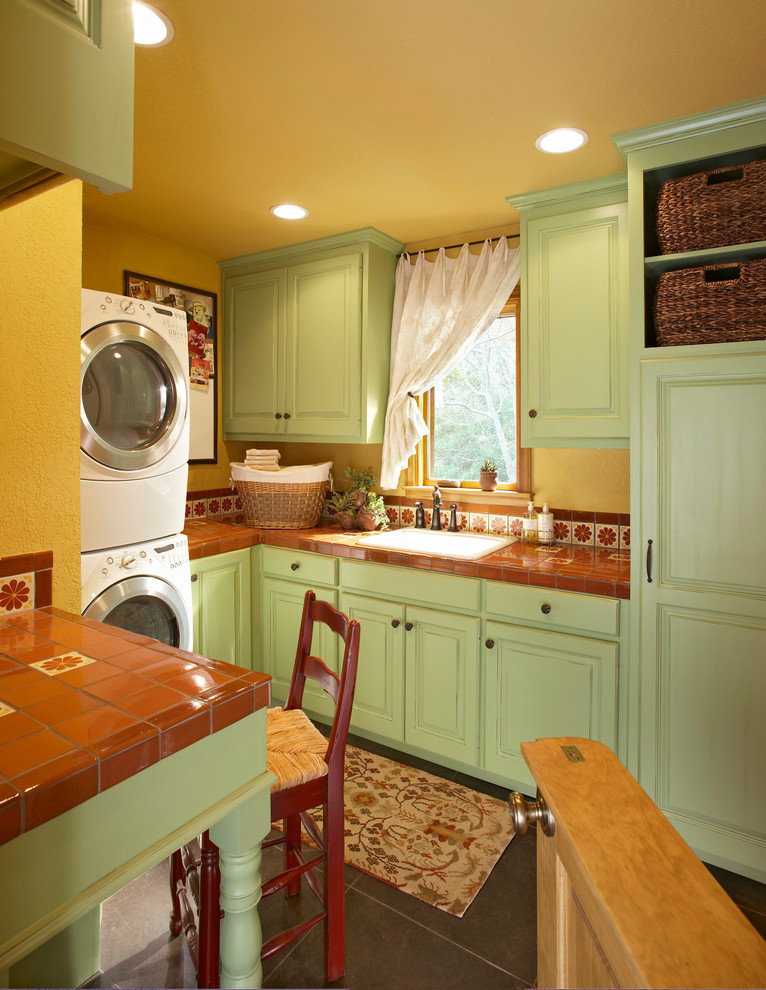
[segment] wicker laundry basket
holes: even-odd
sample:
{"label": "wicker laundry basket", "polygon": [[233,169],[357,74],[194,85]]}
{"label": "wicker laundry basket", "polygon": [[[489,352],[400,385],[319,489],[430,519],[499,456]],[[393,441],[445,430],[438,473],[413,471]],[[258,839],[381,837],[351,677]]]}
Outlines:
{"label": "wicker laundry basket", "polygon": [[231,468],[233,482],[242,500],[246,523],[256,528],[271,529],[303,529],[316,526],[323,513],[326,497],[331,487],[331,475],[332,461],[321,464],[290,467],[273,472],[253,470],[239,463],[232,463]]}
{"label": "wicker laundry basket", "polygon": [[656,227],[661,253],[678,253],[762,240],[766,240],[766,160],[758,160],[741,165],[710,170],[667,180],[660,188],[656,205]]}
{"label": "wicker laundry basket", "polygon": [[654,315],[657,344],[662,346],[758,340],[766,338],[766,258],[735,264],[693,268],[664,273],[659,277],[654,302]]}

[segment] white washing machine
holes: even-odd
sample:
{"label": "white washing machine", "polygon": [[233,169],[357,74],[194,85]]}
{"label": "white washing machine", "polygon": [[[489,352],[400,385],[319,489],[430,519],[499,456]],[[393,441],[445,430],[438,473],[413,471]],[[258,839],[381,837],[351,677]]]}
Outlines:
{"label": "white washing machine", "polygon": [[189,450],[189,402],[187,320],[184,312],[150,302],[84,289],[82,295],[81,344],[81,515],[83,552],[127,545],[182,532],[184,524]]}
{"label": "white washing machine", "polygon": [[121,547],[112,550],[83,553],[81,558],[82,576],[82,615],[157,640],[168,645],[185,650],[192,650],[192,611],[191,578],[187,538],[181,534],[166,539]]}

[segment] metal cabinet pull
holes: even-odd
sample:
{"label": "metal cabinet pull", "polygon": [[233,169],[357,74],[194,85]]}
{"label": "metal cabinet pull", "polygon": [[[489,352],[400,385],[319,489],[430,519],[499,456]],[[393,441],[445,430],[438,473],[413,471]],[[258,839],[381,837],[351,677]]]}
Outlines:
{"label": "metal cabinet pull", "polygon": [[652,544],[653,542],[650,538],[647,542],[646,565],[646,574],[648,583],[652,583],[651,571],[652,567]]}
{"label": "metal cabinet pull", "polygon": [[284,419],[287,420],[291,418],[290,413],[286,412],[285,414],[284,412]]}
{"label": "metal cabinet pull", "polygon": [[296,562],[292,562],[290,566],[292,571],[297,571],[299,568],[300,564]]}
{"label": "metal cabinet pull", "polygon": [[398,628],[400,624],[400,620],[396,619],[392,619],[391,624],[391,625],[394,629]]}
{"label": "metal cabinet pull", "polygon": [[406,621],[405,626],[406,631],[411,631],[413,628],[413,623],[411,622],[407,622]]}
{"label": "metal cabinet pull", "polygon": [[495,643],[493,639],[487,639],[485,643],[485,646],[489,649],[495,648],[494,647]]}
{"label": "metal cabinet pull", "polygon": [[191,582],[195,582],[198,581],[198,574],[196,573],[192,573],[190,578]]}
{"label": "metal cabinet pull", "polygon": [[538,789],[536,801],[526,801],[522,795],[515,791],[510,794],[508,799],[509,811],[514,834],[524,834],[530,825],[538,821],[545,835],[552,836],[555,830],[555,821]]}
{"label": "metal cabinet pull", "polygon": [[530,409],[528,413],[529,418],[533,418],[532,419],[536,418],[537,414],[537,410],[533,409]]}
{"label": "metal cabinet pull", "polygon": [[551,606],[550,604],[546,602],[541,605],[541,612],[546,615],[550,614],[551,610]]}
{"label": "metal cabinet pull", "polygon": [[278,420],[282,418],[282,414],[278,412],[275,413],[275,418]]}

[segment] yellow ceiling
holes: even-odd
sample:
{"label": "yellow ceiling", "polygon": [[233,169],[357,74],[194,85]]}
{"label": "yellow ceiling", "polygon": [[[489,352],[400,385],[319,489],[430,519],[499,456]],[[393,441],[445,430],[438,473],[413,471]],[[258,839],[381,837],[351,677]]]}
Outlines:
{"label": "yellow ceiling", "polygon": [[[153,0],[174,22],[175,38],[166,48],[136,50],[134,190],[111,197],[86,187],[85,221],[121,226],[163,238],[218,259],[369,226],[411,245],[514,224],[518,218],[504,197],[624,170],[610,134],[764,95],[766,88],[766,0],[341,0]],[[562,124],[586,129],[591,138],[583,150],[562,157],[537,152],[533,140],[543,131]],[[288,222],[270,216],[270,206],[295,201],[312,211],[306,220]]]}

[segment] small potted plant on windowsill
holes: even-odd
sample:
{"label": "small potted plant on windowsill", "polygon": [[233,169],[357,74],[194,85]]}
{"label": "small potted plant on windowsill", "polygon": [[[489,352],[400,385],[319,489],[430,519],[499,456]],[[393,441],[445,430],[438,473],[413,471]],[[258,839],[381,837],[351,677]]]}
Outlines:
{"label": "small potted plant on windowsill", "polygon": [[485,459],[480,467],[480,475],[479,480],[482,491],[494,491],[497,487],[498,469],[495,461],[491,459]]}

